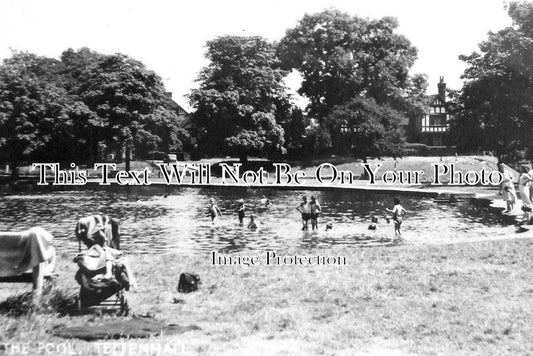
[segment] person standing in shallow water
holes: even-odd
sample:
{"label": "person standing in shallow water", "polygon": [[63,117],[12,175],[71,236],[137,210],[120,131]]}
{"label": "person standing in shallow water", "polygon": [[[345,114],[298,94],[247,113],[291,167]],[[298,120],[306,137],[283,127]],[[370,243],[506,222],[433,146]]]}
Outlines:
{"label": "person standing in shallow water", "polygon": [[320,204],[315,200],[317,199],[313,196],[311,197],[310,208],[310,217],[312,226],[312,230],[318,229],[318,218],[321,211],[321,209]]}
{"label": "person standing in shallow water", "polygon": [[407,212],[400,203],[400,199],[398,198],[394,198],[394,205],[393,209],[386,209],[387,211],[392,213],[392,218],[394,222],[395,228],[395,236],[399,238],[401,238],[401,226],[403,221],[403,217]]}
{"label": "person standing in shallow water", "polygon": [[212,220],[212,224],[214,224],[217,219],[222,215],[220,210],[218,206],[215,204],[215,200],[214,198],[210,198],[210,202],[209,213]]}
{"label": "person standing in shallow water", "polygon": [[295,209],[301,213],[302,223],[302,230],[308,230],[308,222],[311,216],[311,208],[306,196],[302,196],[302,203]]}
{"label": "person standing in shallow water", "polygon": [[270,206],[270,202],[268,198],[264,195],[263,195],[260,201],[262,205],[266,208],[269,208]]}
{"label": "person standing in shallow water", "polygon": [[245,215],[245,208],[244,201],[245,200],[241,199],[237,202],[239,203],[238,209],[238,213],[239,225],[242,226]]}

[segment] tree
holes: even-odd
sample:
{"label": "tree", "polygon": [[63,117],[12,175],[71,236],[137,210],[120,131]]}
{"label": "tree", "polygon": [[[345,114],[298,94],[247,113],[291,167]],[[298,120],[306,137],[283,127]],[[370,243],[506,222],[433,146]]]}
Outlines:
{"label": "tree", "polygon": [[461,151],[468,152],[479,150],[493,151],[501,161],[519,158],[525,154],[533,156],[533,3],[512,2],[508,7],[508,13],[513,20],[513,26],[488,34],[488,39],[479,45],[480,53],[475,52],[470,55],[459,57],[469,65],[462,76],[466,80],[461,90],[454,99],[454,118],[451,124],[452,137],[456,137],[456,144]]}
{"label": "tree", "polygon": [[293,108],[290,116],[286,117],[283,121],[281,120],[278,121],[283,128],[284,132],[284,139],[288,153],[291,154],[297,153],[301,153],[306,139],[306,131],[305,118],[303,113],[300,108]]}
{"label": "tree", "polygon": [[403,115],[395,110],[386,105],[378,105],[374,99],[370,98],[356,98],[346,104],[335,106],[332,111],[328,119],[339,134],[338,139],[341,143],[341,147],[361,159],[366,163],[368,158],[378,158],[386,154],[394,157],[401,156],[402,152],[403,139],[401,134],[400,123]]}
{"label": "tree", "polygon": [[294,29],[289,29],[279,45],[279,54],[285,69],[295,68],[302,74],[303,80],[299,93],[309,98],[310,102],[309,113],[317,117],[326,117],[335,105],[343,104],[358,96],[373,98],[378,104],[389,103],[393,100],[400,100],[404,95],[409,82],[409,71],[417,56],[417,51],[404,36],[394,33],[398,25],[396,18],[387,17],[377,20],[364,19],[335,10],[326,10],[320,13],[305,16]]}
{"label": "tree", "polygon": [[424,93],[427,86],[426,78],[420,75],[412,77],[408,74],[417,57],[417,51],[405,37],[394,32],[398,26],[397,19],[386,17],[376,20],[364,19],[335,10],[326,10],[320,13],[304,16],[295,28],[288,30],[285,36],[280,42],[278,50],[284,69],[296,69],[302,74],[303,80],[299,93],[307,97],[310,101],[308,112],[310,116],[316,118],[321,128],[328,131],[337,152],[345,149],[338,146],[341,141],[335,139],[339,134],[337,125],[328,121],[334,107],[344,105],[358,98],[366,98],[373,99],[373,105],[383,105],[393,108],[399,114],[412,119],[421,117],[423,111]]}
{"label": "tree", "polygon": [[124,55],[118,54],[103,57],[94,64],[88,66],[86,71],[79,74],[80,85],[78,95],[87,106],[95,113],[98,120],[94,125],[100,127],[99,133],[108,147],[120,152],[124,149],[126,158],[126,171],[130,168],[131,149],[135,148],[139,153],[158,148],[164,137],[168,146],[176,143],[178,130],[176,113],[169,107],[169,96],[164,87],[161,78],[151,71],[147,70],[143,64]]}
{"label": "tree", "polygon": [[[160,78],[154,73],[145,69],[141,63],[122,55],[105,56],[85,48],[78,51],[68,50],[63,53],[61,61],[28,53],[17,53],[4,61],[0,69],[0,156],[15,165],[21,160],[30,159],[63,163],[77,161],[95,161],[104,147],[116,150],[124,149],[129,152],[133,147],[140,154],[158,148],[167,151],[178,148],[188,134],[178,127],[178,121],[171,97],[165,90]],[[126,165],[129,170],[129,159]]]}
{"label": "tree", "polygon": [[70,48],[63,52],[60,59],[63,66],[62,78],[63,85],[72,95],[76,95],[79,89],[82,84],[87,71],[98,63],[106,58],[106,56],[97,52],[93,51],[86,47],[76,50]]}
{"label": "tree", "polygon": [[273,45],[260,37],[223,36],[207,42],[206,57],[210,60],[210,64],[202,70],[199,76],[199,88],[192,91],[189,97],[191,104],[196,110],[193,117],[193,122],[198,128],[199,146],[203,148],[205,154],[219,154],[230,153],[236,155],[244,162],[250,154],[267,154],[282,150],[284,142],[284,131],[280,123],[285,121],[291,114],[291,105],[282,80],[287,73],[280,69]]}
{"label": "tree", "polygon": [[54,144],[54,140],[58,137],[58,128],[65,126],[68,119],[65,109],[62,104],[65,100],[66,93],[60,88],[54,85],[52,78],[56,74],[47,69],[58,64],[51,60],[26,53],[20,53],[6,60],[0,68],[0,150],[2,158],[7,160],[13,165],[12,176],[17,177],[17,164],[22,160],[35,157],[40,153],[45,152]]}

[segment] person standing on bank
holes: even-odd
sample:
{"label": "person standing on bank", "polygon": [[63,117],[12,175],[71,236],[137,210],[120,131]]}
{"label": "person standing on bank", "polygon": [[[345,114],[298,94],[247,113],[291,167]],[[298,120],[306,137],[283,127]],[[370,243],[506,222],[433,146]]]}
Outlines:
{"label": "person standing on bank", "polygon": [[510,213],[514,209],[514,205],[516,202],[517,198],[513,182],[514,177],[509,169],[508,169],[503,163],[499,165],[499,171],[502,173],[501,192],[503,195],[503,199],[506,203],[506,210],[502,213]]}
{"label": "person standing on bank", "polygon": [[522,201],[522,209],[524,212],[524,218],[527,224],[531,219],[531,203],[530,190],[531,182],[533,179],[529,173],[531,168],[527,165],[521,165],[520,168],[521,174],[519,178],[519,189],[520,197]]}
{"label": "person standing on bank", "polygon": [[301,213],[302,223],[302,231],[307,230],[308,230],[308,220],[310,219],[311,215],[311,208],[306,196],[302,196],[302,203],[295,209]]}
{"label": "person standing on bank", "polygon": [[519,178],[519,191],[521,200],[523,205],[531,205],[530,194],[530,189],[531,181],[533,180],[531,176],[529,174],[530,167],[526,165],[521,165],[520,169],[521,173],[520,177]]}
{"label": "person standing on bank", "polygon": [[321,209],[320,204],[315,200],[317,199],[313,196],[311,197],[310,208],[310,217],[312,226],[312,230],[315,230],[315,227],[318,231],[318,219],[320,212],[321,214]]}
{"label": "person standing on bank", "polygon": [[[531,201],[533,198],[533,182],[531,183],[530,184],[530,193],[529,195]],[[533,179],[533,170],[531,165],[528,165],[529,170],[528,172],[529,176]]]}

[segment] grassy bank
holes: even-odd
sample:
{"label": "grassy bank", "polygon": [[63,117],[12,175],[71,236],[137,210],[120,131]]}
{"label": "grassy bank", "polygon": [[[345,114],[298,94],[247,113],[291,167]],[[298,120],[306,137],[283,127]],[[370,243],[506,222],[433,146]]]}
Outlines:
{"label": "grassy bank", "polygon": [[[371,168],[375,169],[377,163],[382,164],[378,171],[381,173],[387,171],[420,171],[424,172],[423,177],[430,178],[434,176],[434,164],[440,164],[450,166],[453,164],[457,172],[478,171],[482,169],[489,171],[497,170],[497,158],[490,156],[446,156],[440,157],[436,156],[430,157],[408,156],[396,160],[390,157],[384,157],[381,159],[368,159]],[[331,162],[340,171],[351,171],[357,176],[363,175],[364,171],[361,161],[348,161],[345,159],[340,158]],[[318,166],[323,161],[309,162],[298,167],[306,172],[308,176],[312,176]],[[443,172],[441,167],[439,173]]]}
{"label": "grassy bank", "polygon": [[[484,168],[489,171],[497,170],[497,158],[490,156],[431,156],[427,157],[417,156],[406,156],[406,157],[395,159],[391,157],[384,157],[380,159],[369,159],[368,162],[373,169],[375,164],[379,163],[382,165],[378,172],[391,171],[424,171],[424,176],[429,177],[433,176],[433,164],[455,165],[456,171],[466,172],[471,170],[478,171]],[[323,163],[331,163],[340,171],[351,171],[357,176],[363,175],[364,171],[361,160],[356,160],[351,157],[335,157],[303,161],[292,161],[291,165],[294,170],[306,171],[308,177],[314,176],[317,167]],[[158,169],[153,161],[131,161],[131,170],[142,170],[147,167],[154,172]],[[213,166],[221,162],[231,162],[238,163],[239,159],[221,158],[210,158],[197,161],[192,161],[189,163],[202,163],[209,164]],[[32,170],[30,165],[18,167],[20,176],[31,175],[38,176],[39,170]],[[272,169],[270,162],[277,162],[259,158],[250,158],[249,164],[256,168],[261,166],[261,162]],[[88,169],[90,176],[101,176],[101,168],[97,171],[94,170],[92,165],[82,165],[80,169]],[[116,163],[116,170],[125,170],[125,163]],[[4,167],[0,167],[0,173],[5,173],[3,170]],[[49,176],[53,172],[48,170]]]}
{"label": "grassy bank", "polygon": [[[525,239],[439,246],[418,246],[402,245],[386,248],[328,250],[326,254],[345,256],[348,264],[343,266],[211,266],[209,256],[186,257],[177,255],[135,256],[134,261],[140,285],[139,291],[130,295],[130,303],[138,314],[152,313],[155,318],[170,323],[199,325],[202,330],[175,336],[164,336],[130,342],[180,344],[193,353],[226,354],[244,353],[353,354],[397,353],[402,354],[533,354],[533,309],[531,301],[533,296],[533,241]],[[84,316],[60,316],[54,313],[41,312],[18,318],[4,316],[0,318],[1,343],[31,342],[34,346],[39,342],[66,343],[48,333],[55,326],[102,322],[106,317]],[[74,268],[70,256],[60,256],[58,289],[75,293]],[[203,281],[199,291],[189,294],[181,294],[175,291],[181,271],[199,273]],[[74,349],[85,354],[96,354],[95,344],[74,340]],[[313,255],[308,251],[288,251],[284,254]],[[254,253],[233,254],[243,256]]]}

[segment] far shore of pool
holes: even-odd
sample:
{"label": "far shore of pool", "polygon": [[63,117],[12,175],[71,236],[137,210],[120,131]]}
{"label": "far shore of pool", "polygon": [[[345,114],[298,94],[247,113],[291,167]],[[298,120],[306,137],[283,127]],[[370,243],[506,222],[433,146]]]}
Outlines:
{"label": "far shore of pool", "polygon": [[[298,183],[278,184],[271,175],[263,184],[228,184],[228,180],[224,181],[219,177],[211,175],[208,184],[204,182],[198,182],[192,183],[187,179],[178,184],[167,184],[160,174],[153,173],[154,169],[153,162],[141,161],[132,162],[131,170],[141,170],[149,166],[153,169],[149,179],[149,185],[120,185],[109,174],[108,185],[102,185],[102,179],[90,173],[85,185],[37,185],[35,171],[30,176],[28,168],[18,181],[0,184],[0,192],[8,193],[13,191],[22,192],[26,191],[75,190],[101,190],[114,189],[140,192],[145,189],[158,189],[221,187],[236,189],[310,190],[346,190],[364,192],[406,195],[434,198],[443,202],[450,198],[470,201],[483,206],[488,206],[496,212],[501,213],[505,208],[505,204],[498,193],[500,187],[489,185],[454,185],[445,183],[438,185],[427,182],[419,184],[388,184],[378,179],[371,185],[368,179],[359,178],[363,171],[361,163],[347,157],[337,157],[327,160],[317,160],[306,163],[294,164],[294,170],[306,172],[306,177]],[[405,157],[398,160],[388,157],[377,160],[369,160],[370,164],[382,163],[382,170],[399,171],[411,171],[420,170],[424,171],[426,176],[430,175],[428,170],[432,163],[454,164],[458,170],[465,172],[470,170],[477,171],[482,169],[495,170],[497,162],[496,158],[491,156],[450,156],[448,157]],[[356,178],[343,184],[337,181],[330,183],[318,181],[312,173],[316,171],[317,166],[324,162],[330,162],[340,170],[352,172]],[[199,163],[213,165],[223,161],[219,158],[183,163]],[[519,218],[521,202],[518,201],[512,214],[508,214],[510,219]],[[255,159],[254,164],[268,162],[260,159]],[[117,165],[117,169],[124,169],[123,163]],[[225,160],[229,163],[238,161]]]}

